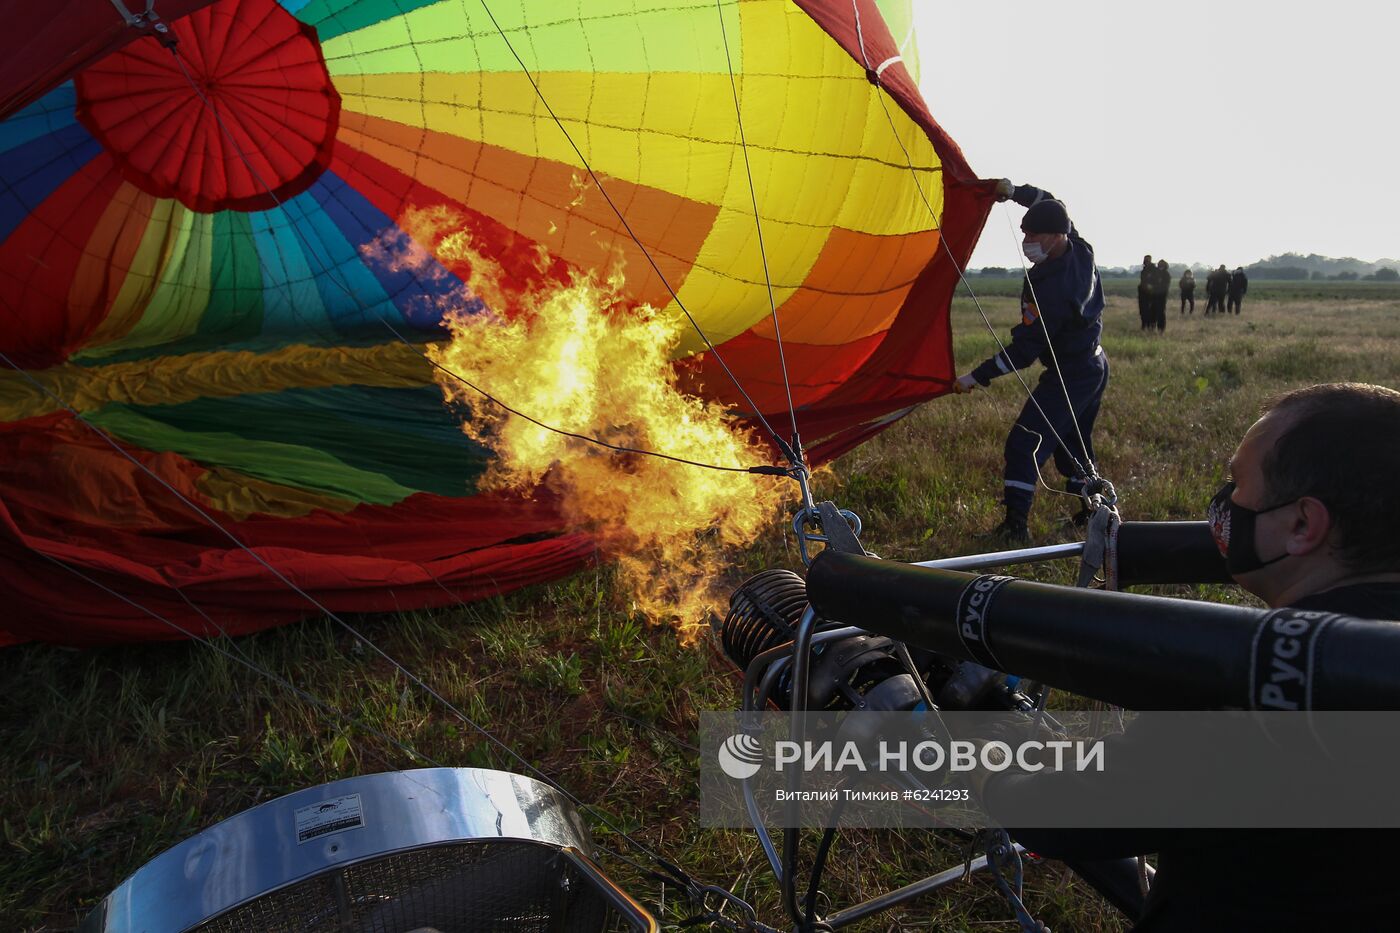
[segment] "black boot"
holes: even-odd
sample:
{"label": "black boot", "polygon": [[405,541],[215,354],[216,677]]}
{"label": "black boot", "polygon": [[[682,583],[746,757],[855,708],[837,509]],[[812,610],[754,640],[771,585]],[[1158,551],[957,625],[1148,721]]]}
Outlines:
{"label": "black boot", "polygon": [[1021,548],[1030,546],[1031,540],[1027,523],[1027,515],[1008,509],[1002,523],[979,538],[985,545],[1001,550]]}

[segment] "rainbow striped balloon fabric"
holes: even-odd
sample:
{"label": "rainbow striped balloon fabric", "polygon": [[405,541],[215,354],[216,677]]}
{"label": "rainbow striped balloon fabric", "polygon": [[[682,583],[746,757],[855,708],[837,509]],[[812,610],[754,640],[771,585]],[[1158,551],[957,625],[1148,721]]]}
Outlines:
{"label": "rainbow striped balloon fabric", "polygon": [[[689,384],[748,418],[787,419],[768,290],[777,306],[799,425],[816,461],[837,456],[948,386],[954,374],[947,311],[959,266],[970,255],[992,199],[918,95],[909,3],[846,0],[185,0],[163,35],[141,27],[71,75],[55,64],[48,89],[0,88],[11,107],[0,127],[0,567],[8,597],[0,637],[91,644],[253,630],[306,616],[312,608],[288,581],[333,610],[390,611],[480,597],[565,574],[594,558],[588,535],[565,526],[549,496],[482,493],[474,487],[491,454],[464,437],[420,350],[443,335],[442,308],[472,272],[408,219],[444,211],[503,275],[502,295],[620,260],[630,301],[691,312],[749,394],[744,401],[694,334],[674,349]],[[63,49],[97,47],[75,19],[72,35],[46,36],[56,64],[78,60]],[[385,261],[384,243],[407,244],[421,262]],[[761,218],[767,270],[756,239],[755,201]]]}

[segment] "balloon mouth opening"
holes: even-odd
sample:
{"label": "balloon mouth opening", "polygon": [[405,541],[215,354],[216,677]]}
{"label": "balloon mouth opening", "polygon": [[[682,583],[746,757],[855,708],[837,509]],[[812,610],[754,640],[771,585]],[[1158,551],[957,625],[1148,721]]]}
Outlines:
{"label": "balloon mouth opening", "polygon": [[177,42],[172,52],[150,37],[139,38],[76,76],[76,118],[98,140],[125,180],[148,194],[177,201],[196,212],[267,210],[309,188],[330,166],[342,103],[330,77],[315,29],[297,20],[274,0],[220,0],[171,24]]}

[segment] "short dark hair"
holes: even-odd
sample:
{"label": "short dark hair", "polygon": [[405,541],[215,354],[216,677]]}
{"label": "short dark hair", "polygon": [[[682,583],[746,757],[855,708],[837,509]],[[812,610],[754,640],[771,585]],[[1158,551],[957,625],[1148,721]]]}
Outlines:
{"label": "short dark hair", "polygon": [[1381,386],[1357,383],[1317,385],[1291,392],[1274,401],[1267,409],[1270,414],[1290,419],[1261,463],[1270,503],[1291,501],[1304,496],[1316,497],[1326,505],[1336,526],[1336,543],[1342,560],[1355,570],[1371,572],[1400,571],[1400,393]]}

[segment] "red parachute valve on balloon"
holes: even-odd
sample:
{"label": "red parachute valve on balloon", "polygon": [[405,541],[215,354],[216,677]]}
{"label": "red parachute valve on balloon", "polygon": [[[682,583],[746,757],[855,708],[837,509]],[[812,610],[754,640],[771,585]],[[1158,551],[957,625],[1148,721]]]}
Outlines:
{"label": "red parachute valve on balloon", "polygon": [[[714,8],[662,1],[630,14],[558,12],[552,0],[493,0],[488,7],[412,0],[173,0],[155,5],[174,43],[128,25],[108,3],[57,18],[27,11],[30,41],[0,68],[0,568],[8,598],[0,638],[83,645],[253,631],[327,610],[383,613],[481,598],[564,575],[599,558],[600,526],[578,519],[557,486],[500,484],[492,433],[472,429],[490,403],[445,400],[440,348],[474,315],[508,320],[556,289],[612,281],[607,307],[631,309],[666,333],[665,365],[678,391],[718,410],[747,437],[797,426],[813,465],[837,457],[948,387],[954,375],[947,308],[993,200],[919,96],[909,4],[895,0],[744,0]],[[530,396],[499,366],[481,389],[503,400]],[[612,413],[580,434],[627,439],[631,428]]]}

